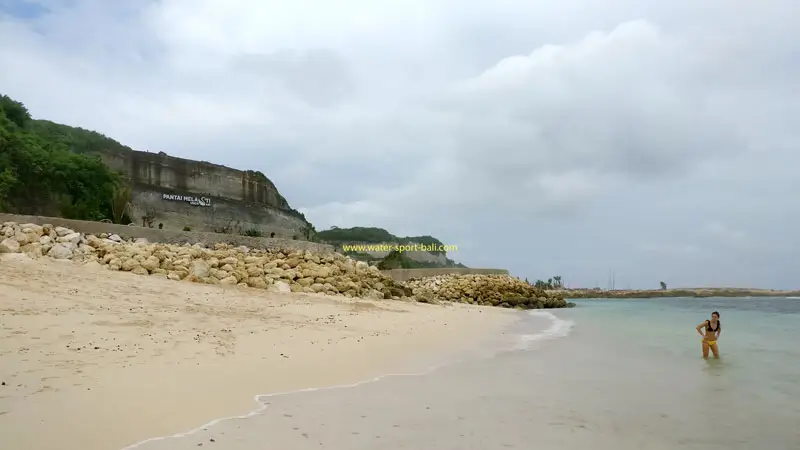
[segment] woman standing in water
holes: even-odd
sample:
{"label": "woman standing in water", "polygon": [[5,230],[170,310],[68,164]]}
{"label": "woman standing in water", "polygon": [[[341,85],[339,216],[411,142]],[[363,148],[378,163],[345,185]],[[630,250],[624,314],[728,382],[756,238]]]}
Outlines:
{"label": "woman standing in water", "polygon": [[[708,358],[710,348],[715,358],[719,357],[718,347],[716,342],[721,332],[721,324],[719,320],[719,312],[715,311],[711,315],[711,319],[703,322],[696,327],[697,331],[703,339],[702,342],[702,346],[703,358]],[[701,330],[705,329],[705,333]]]}

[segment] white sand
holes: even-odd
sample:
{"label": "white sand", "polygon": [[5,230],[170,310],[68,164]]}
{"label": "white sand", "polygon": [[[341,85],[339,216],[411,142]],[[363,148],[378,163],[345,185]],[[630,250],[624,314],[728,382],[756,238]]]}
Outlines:
{"label": "white sand", "polygon": [[204,285],[115,272],[46,259],[33,261],[19,255],[0,256],[0,383],[0,448],[18,450],[115,450],[150,437],[167,435],[192,429],[216,418],[247,413],[255,408],[254,395],[349,383],[406,367],[423,357],[468,348],[513,322],[518,316],[511,311],[462,305],[437,306],[391,301],[378,302],[303,294],[275,294],[256,289]]}

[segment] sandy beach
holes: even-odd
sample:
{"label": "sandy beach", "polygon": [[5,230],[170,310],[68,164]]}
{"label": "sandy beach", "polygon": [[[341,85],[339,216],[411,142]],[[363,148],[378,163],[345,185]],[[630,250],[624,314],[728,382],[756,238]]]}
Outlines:
{"label": "sandy beach", "polygon": [[35,261],[18,254],[0,257],[0,448],[19,450],[116,450],[148,438],[186,431],[216,418],[244,414],[255,409],[254,395],[342,384],[408,368],[421,361],[472,347],[517,320],[515,311],[459,304],[443,306],[397,301],[378,301],[310,294],[279,294],[257,289],[174,281],[105,270],[96,264],[82,265],[43,258]]}

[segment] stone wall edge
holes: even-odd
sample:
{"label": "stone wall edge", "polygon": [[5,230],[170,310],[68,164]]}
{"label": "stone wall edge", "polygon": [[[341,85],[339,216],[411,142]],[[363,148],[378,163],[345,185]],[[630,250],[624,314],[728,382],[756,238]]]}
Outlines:
{"label": "stone wall edge", "polygon": [[97,235],[103,233],[116,234],[123,238],[144,238],[151,242],[168,244],[201,243],[207,245],[222,243],[247,246],[252,248],[305,250],[316,253],[334,253],[334,246],[300,240],[293,240],[274,238],[253,237],[209,232],[190,232],[131,226],[99,222],[77,220],[43,216],[34,216],[0,213],[0,222],[31,223],[41,225],[48,224],[68,228],[80,233]]}

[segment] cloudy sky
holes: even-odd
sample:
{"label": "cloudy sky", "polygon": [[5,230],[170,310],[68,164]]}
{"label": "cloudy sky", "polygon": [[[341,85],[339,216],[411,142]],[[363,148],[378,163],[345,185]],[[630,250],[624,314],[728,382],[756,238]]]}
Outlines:
{"label": "cloudy sky", "polygon": [[318,228],[379,225],[399,235],[431,234],[460,249],[450,256],[473,267],[505,267],[518,276],[534,279],[560,274],[570,286],[606,286],[613,271],[617,288],[636,287],[719,285],[800,288],[800,177],[800,51],[800,4],[795,0],[313,0],[39,0],[0,0],[0,91],[24,102],[36,117],[97,130],[135,148],[263,171]]}

